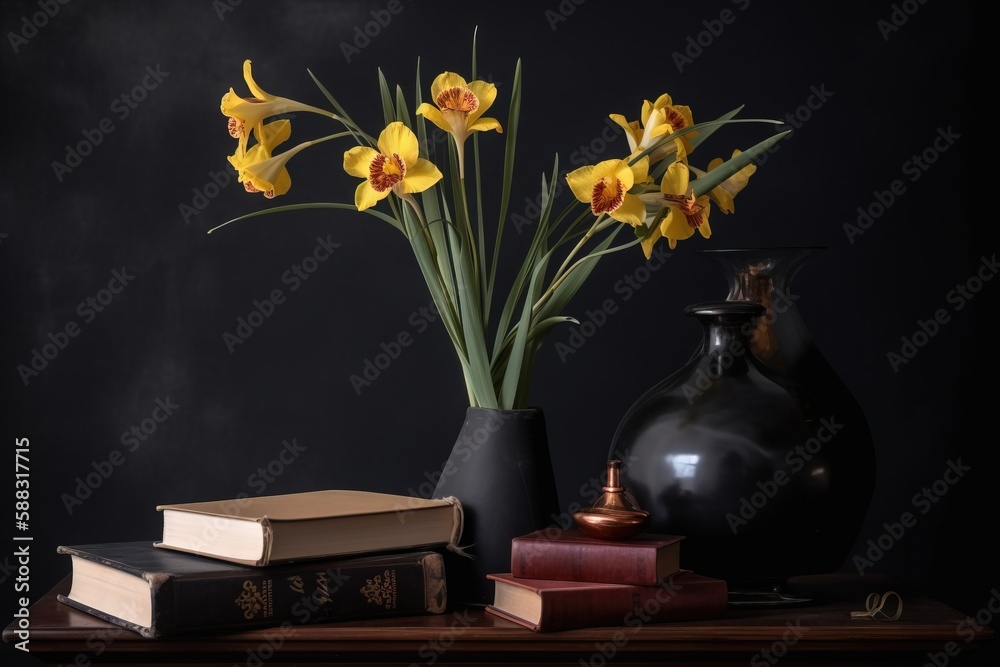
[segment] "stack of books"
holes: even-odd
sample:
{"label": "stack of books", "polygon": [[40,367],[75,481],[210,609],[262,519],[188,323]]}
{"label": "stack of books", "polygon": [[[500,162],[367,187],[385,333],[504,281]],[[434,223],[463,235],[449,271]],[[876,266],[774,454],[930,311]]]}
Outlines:
{"label": "stack of books", "polygon": [[621,540],[606,540],[588,536],[577,529],[560,530],[554,527],[515,538],[512,542],[511,572],[487,575],[495,584],[494,602],[485,611],[536,631],[551,631],[603,626],[637,627],[650,623],[718,618],[725,614],[728,602],[728,587],[724,580],[708,577],[680,567],[681,536],[647,533]]}
{"label": "stack of books", "polygon": [[158,506],[163,518],[162,538],[156,540],[60,546],[58,552],[72,557],[72,583],[69,593],[58,598],[66,604],[151,638],[195,632],[233,630],[387,616],[444,613],[448,602],[443,556],[433,548],[454,543],[460,538],[462,506],[455,498],[436,500],[352,490],[325,490],[300,493]]}

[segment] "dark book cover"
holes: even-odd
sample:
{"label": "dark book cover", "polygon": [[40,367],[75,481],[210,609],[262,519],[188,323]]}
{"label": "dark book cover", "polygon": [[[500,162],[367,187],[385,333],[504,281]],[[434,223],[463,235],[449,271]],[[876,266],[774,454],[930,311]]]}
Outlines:
{"label": "dark book cover", "polygon": [[680,548],[683,536],[649,533],[643,533],[626,539],[608,540],[588,536],[578,529],[562,530],[541,530],[513,539],[511,547],[511,575],[521,578],[544,579],[642,585],[654,585],[680,570]]}
{"label": "dark book cover", "polygon": [[486,607],[487,612],[538,632],[609,626],[640,627],[648,623],[702,620],[721,617],[727,612],[728,588],[726,581],[683,570],[654,586],[644,586],[558,580],[546,580],[517,578],[508,573],[491,574],[487,577],[496,583],[495,603]]}
{"label": "dark book cover", "polygon": [[[206,557],[156,548],[151,541],[65,546],[59,546],[58,552],[82,559],[140,578],[149,594],[153,618],[148,625],[129,622],[113,612],[114,604],[75,595],[75,587],[59,601],[150,637],[205,631],[237,630],[280,625],[284,623],[301,624],[382,616],[443,613],[448,599],[442,554],[430,551],[417,551],[305,561],[262,567],[244,566]],[[115,604],[136,604],[136,600],[120,599]]]}

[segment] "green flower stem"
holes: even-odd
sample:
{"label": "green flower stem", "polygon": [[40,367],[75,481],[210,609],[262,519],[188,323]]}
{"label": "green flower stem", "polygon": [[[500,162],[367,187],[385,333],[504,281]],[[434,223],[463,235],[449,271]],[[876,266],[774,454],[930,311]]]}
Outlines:
{"label": "green flower stem", "polygon": [[[459,185],[456,195],[459,199],[459,203],[462,208],[462,217],[464,224],[464,230],[471,257],[472,279],[477,293],[481,295],[480,270],[479,263],[480,259],[476,250],[475,237],[473,234],[466,190],[464,175],[460,175]],[[459,161],[463,150],[459,149]]]}
{"label": "green flower stem", "polygon": [[585,255],[572,264],[562,275],[555,279],[548,289],[547,289],[533,306],[533,315],[537,313],[544,305],[564,280],[576,269],[588,261],[596,261],[604,255],[613,253],[637,245],[642,240],[637,238],[629,242],[613,247],[598,253]]}
{"label": "green flower stem", "polygon": [[553,284],[547,292],[553,290],[557,280],[560,281],[569,264],[573,258],[599,229],[606,216],[602,213],[596,220],[590,229],[580,240],[570,253],[566,257],[560,267],[557,271],[553,278]]}

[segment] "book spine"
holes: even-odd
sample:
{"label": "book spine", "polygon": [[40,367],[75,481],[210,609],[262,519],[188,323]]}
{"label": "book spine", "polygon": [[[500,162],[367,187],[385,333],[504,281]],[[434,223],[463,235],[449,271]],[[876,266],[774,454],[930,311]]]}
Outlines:
{"label": "book spine", "polygon": [[516,538],[512,541],[512,557],[511,568],[513,576],[520,578],[644,585],[657,585],[657,550],[652,547],[625,547],[610,543],[603,545],[564,543],[542,539],[523,540]]}
{"label": "book spine", "polygon": [[243,572],[218,576],[172,577],[169,581],[153,588],[154,633],[159,636],[198,630],[234,630],[363,618],[443,612],[447,603],[445,574],[442,555],[432,552],[421,552],[398,557],[314,562],[308,561],[258,568]]}
{"label": "book spine", "polygon": [[724,581],[680,583],[667,579],[658,586],[618,586],[602,589],[569,589],[541,591],[542,601],[542,615],[538,624],[538,631],[550,631],[603,626],[640,627],[648,623],[701,620],[719,617],[725,613],[728,600],[727,586]]}
{"label": "book spine", "polygon": [[141,626],[77,601],[63,594],[57,594],[57,600],[62,603],[108,622],[135,632],[146,638],[156,638],[155,631],[151,628]]}

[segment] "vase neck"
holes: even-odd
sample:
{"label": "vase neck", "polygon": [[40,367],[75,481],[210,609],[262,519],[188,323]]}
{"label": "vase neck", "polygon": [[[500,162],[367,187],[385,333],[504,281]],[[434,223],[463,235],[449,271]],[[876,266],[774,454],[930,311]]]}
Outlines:
{"label": "vase neck", "polygon": [[747,349],[747,335],[751,326],[748,319],[741,322],[732,322],[716,320],[703,322],[704,332],[703,353],[722,353],[727,351],[732,352]]}
{"label": "vase neck", "polygon": [[729,287],[727,299],[756,301],[768,307],[768,312],[773,312],[771,305],[782,300],[791,305],[791,283],[793,278],[809,259],[820,251],[821,247],[785,247],[783,248],[764,248],[711,251],[703,251],[703,255],[717,262],[723,270]]}
{"label": "vase neck", "polygon": [[766,312],[761,304],[744,301],[726,301],[697,304],[684,309],[686,314],[697,317],[704,329],[701,357],[708,360],[727,359],[731,360],[742,359],[749,348],[748,335],[753,329],[755,320]]}
{"label": "vase neck", "polygon": [[818,353],[800,316],[796,302],[798,298],[792,287],[793,278],[809,259],[822,250],[822,247],[781,247],[769,248],[700,251],[703,257],[710,259],[723,269],[729,288],[727,299],[734,302],[750,302],[765,306],[767,316],[758,318],[748,337],[755,358],[777,373],[790,377],[797,378],[812,358]]}

